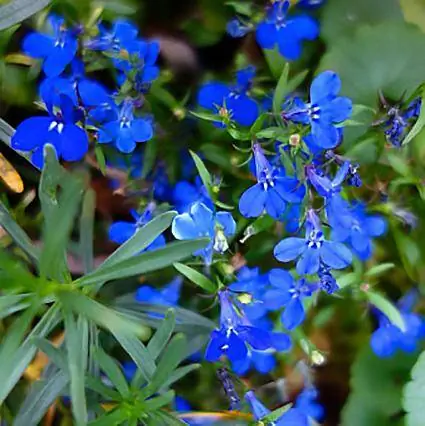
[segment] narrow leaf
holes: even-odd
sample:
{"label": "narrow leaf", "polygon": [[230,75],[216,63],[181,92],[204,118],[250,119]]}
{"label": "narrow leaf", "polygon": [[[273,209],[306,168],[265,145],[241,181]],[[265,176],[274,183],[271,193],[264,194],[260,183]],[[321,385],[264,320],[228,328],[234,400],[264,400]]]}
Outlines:
{"label": "narrow leaf", "polygon": [[157,330],[149,342],[147,348],[153,359],[156,360],[160,354],[167,344],[173,332],[175,325],[175,312],[173,309],[169,309]]}
{"label": "narrow leaf", "polygon": [[122,371],[117,362],[101,349],[99,347],[96,353],[96,358],[99,364],[101,369],[107,376],[114,386],[123,397],[128,396],[129,392],[129,387]]}
{"label": "narrow leaf", "polygon": [[7,4],[0,7],[0,31],[12,26],[23,21],[38,12],[49,4],[51,0],[12,0]]}
{"label": "narrow leaf", "polygon": [[208,192],[210,193],[213,183],[212,178],[205,165],[199,156],[194,152],[190,150],[190,153],[193,159],[198,172],[203,183]]}
{"label": "narrow leaf", "polygon": [[423,128],[425,124],[425,88],[423,88],[421,96],[421,107],[419,116],[417,120],[409,132],[404,139],[402,143],[402,145],[406,145],[412,141],[420,132]]}
{"label": "narrow leaf", "polygon": [[289,73],[289,63],[286,63],[283,69],[277,85],[275,91],[273,98],[273,112],[278,115],[281,111],[282,104],[287,93],[288,93],[287,88]]}
{"label": "narrow leaf", "polygon": [[176,263],[172,266],[174,266],[176,270],[187,278],[192,282],[203,289],[210,293],[215,294],[217,290],[216,285],[205,276],[194,269],[186,265],[180,263]]}
{"label": "narrow leaf", "polygon": [[94,230],[94,219],[96,199],[96,194],[92,189],[88,189],[84,196],[81,216],[80,219],[80,253],[83,265],[84,274],[92,271],[94,267],[93,252]]}

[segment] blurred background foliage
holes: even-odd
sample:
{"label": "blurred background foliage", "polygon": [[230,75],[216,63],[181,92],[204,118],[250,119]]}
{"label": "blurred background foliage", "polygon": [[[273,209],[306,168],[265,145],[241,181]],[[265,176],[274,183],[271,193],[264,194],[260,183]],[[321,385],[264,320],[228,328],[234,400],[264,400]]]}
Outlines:
{"label": "blurred background foliage", "polygon": [[[251,62],[259,69],[258,94],[265,94],[274,87],[273,66],[279,72],[282,66],[280,58],[272,54],[265,57],[252,38],[234,39],[225,34],[225,24],[234,14],[234,7],[221,0],[102,0],[54,0],[49,9],[74,22],[94,22],[101,15],[104,20],[111,21],[118,16],[127,17],[138,25],[144,37],[158,39],[161,44],[162,75],[153,86],[148,99],[156,120],[161,124],[161,130],[145,148],[145,169],[164,165],[172,182],[180,175],[179,151],[190,148],[202,154],[210,171],[223,177],[224,203],[235,205],[241,192],[240,181],[249,177],[237,165],[243,162],[244,154],[233,149],[231,136],[205,122],[196,122],[187,112],[194,107],[194,97],[198,84],[213,77],[230,81],[234,69]],[[342,94],[350,96],[355,103],[377,108],[379,89],[392,101],[408,100],[425,79],[425,0],[329,0],[314,12],[321,24],[321,35],[319,40],[305,47],[302,59],[291,66],[293,76],[306,69],[310,70],[304,88],[318,70],[332,69],[339,73],[342,81]],[[363,125],[347,129],[342,152],[360,163],[364,186],[359,195],[388,217],[391,230],[378,242],[375,257],[362,269],[359,264],[353,272],[340,277],[341,282],[374,285],[395,300],[416,284],[425,296],[425,223],[421,218],[425,217],[425,130],[421,131],[408,146],[398,151],[388,151],[382,131],[366,130],[376,117],[365,109],[361,114]],[[327,415],[326,425],[361,426],[402,426],[405,421],[402,405],[402,391],[418,355],[399,355],[387,360],[376,359],[369,348],[369,335],[376,324],[364,305],[355,302],[355,290],[347,287],[340,298],[323,297],[318,305],[309,307],[309,320],[303,331],[326,357],[316,368],[316,380]],[[0,117],[15,127],[25,118],[34,114],[39,65],[20,53],[20,44],[24,35],[34,26],[40,25],[47,15],[45,10],[29,20],[0,32]],[[92,167],[92,186],[97,193],[96,254],[101,259],[115,247],[107,241],[106,230],[112,219],[127,218],[129,209],[136,205],[136,198],[127,193],[114,193],[104,176]],[[33,196],[38,174],[3,144],[0,150],[15,166],[23,177],[26,188],[24,196],[9,193],[3,187],[0,197],[6,205],[12,206],[16,219],[37,240],[41,220]],[[214,369],[207,365],[178,384],[177,392],[186,397],[195,409],[208,411],[227,408],[227,402],[218,390]],[[300,385],[300,379],[285,353],[279,368],[268,376],[249,375],[247,384],[260,388],[265,395],[276,395],[276,389],[295,393]],[[276,264],[269,254],[275,243],[275,237],[265,231],[237,247],[250,266],[260,266],[264,272]],[[209,308],[210,301],[191,297],[193,292],[185,289],[180,300],[183,307],[201,311]],[[152,285],[168,283],[175,272],[171,269],[144,278]],[[105,287],[104,292],[121,294],[141,284],[132,280],[124,280],[121,286]],[[377,275],[367,273],[375,264],[390,263],[388,269]],[[110,77],[106,71],[97,72],[93,63],[92,72],[108,86]],[[420,219],[414,227],[404,219],[408,213]],[[214,319],[216,311],[210,309],[204,314]],[[301,350],[290,355],[295,358],[304,356]],[[241,1],[239,7],[250,7],[251,3]],[[2,245],[9,244],[6,237],[0,240]],[[275,406],[282,402],[275,396]]]}

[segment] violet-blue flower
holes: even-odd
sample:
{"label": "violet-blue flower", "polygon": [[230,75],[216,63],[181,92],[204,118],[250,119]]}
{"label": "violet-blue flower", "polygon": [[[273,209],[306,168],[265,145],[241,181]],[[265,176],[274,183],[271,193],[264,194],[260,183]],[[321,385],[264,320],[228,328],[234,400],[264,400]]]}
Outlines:
{"label": "violet-blue flower", "polygon": [[289,237],[284,239],[274,247],[274,255],[280,262],[289,262],[298,259],[296,266],[297,271],[300,275],[317,273],[321,262],[325,265],[333,269],[342,269],[348,266],[352,261],[352,253],[345,245],[339,242],[331,241],[325,239],[319,219],[313,210],[309,210],[307,214],[305,238],[293,237]]}
{"label": "violet-blue flower", "polygon": [[206,248],[194,252],[195,256],[202,256],[208,265],[212,262],[213,251],[220,253],[224,253],[228,248],[227,238],[233,235],[236,230],[236,224],[231,214],[227,212],[214,212],[201,202],[197,202],[192,204],[189,211],[178,215],[174,219],[172,225],[172,232],[175,238],[179,240],[190,240],[205,237],[209,237],[211,241]]}
{"label": "violet-blue flower", "polygon": [[287,13],[290,6],[290,1],[286,0],[276,0],[268,7],[265,20],[258,24],[256,31],[256,39],[260,46],[265,49],[273,49],[276,44],[282,56],[290,60],[296,60],[301,56],[302,50],[302,42],[305,40],[313,40],[317,38],[319,34],[319,27],[317,21],[307,15],[300,15],[290,18],[287,17]]}
{"label": "violet-blue flower", "polygon": [[82,118],[78,110],[75,109],[71,99],[63,95],[60,98],[60,111],[54,112],[52,104],[46,104],[49,115],[32,117],[25,120],[17,127],[16,131],[11,140],[11,145],[14,149],[32,152],[32,161],[37,167],[42,167],[43,163],[43,146],[48,143],[53,145],[59,158],[62,158],[67,161],[77,161],[82,159],[88,150],[89,142],[87,134],[84,129],[76,124]]}
{"label": "violet-blue flower", "polygon": [[169,283],[163,287],[159,289],[153,287],[148,285],[144,285],[138,288],[135,294],[135,300],[142,303],[148,303],[157,305],[168,306],[176,306],[178,302],[180,296],[180,292],[183,280],[182,277],[178,276]]}
{"label": "violet-blue flower", "polygon": [[305,193],[305,187],[295,178],[285,176],[282,168],[273,167],[266,158],[259,144],[255,142],[253,149],[255,162],[257,183],[253,186],[247,189],[242,195],[239,201],[239,209],[242,215],[246,217],[259,217],[265,210],[272,218],[279,219],[284,213],[287,202],[292,203],[300,203],[304,197]]}
{"label": "violet-blue flower", "polygon": [[24,53],[34,58],[42,59],[43,63],[42,67],[47,76],[57,76],[62,73],[68,64],[72,61],[75,56],[77,51],[78,43],[72,31],[66,28],[64,18],[51,15],[48,20],[51,26],[51,35],[35,32],[33,32],[26,36],[23,42],[23,49]]}

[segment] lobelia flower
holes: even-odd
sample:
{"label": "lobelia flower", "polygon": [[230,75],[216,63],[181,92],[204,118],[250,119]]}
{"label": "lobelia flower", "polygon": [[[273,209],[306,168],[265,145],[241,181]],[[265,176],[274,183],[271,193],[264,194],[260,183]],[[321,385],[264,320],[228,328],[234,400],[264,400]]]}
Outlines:
{"label": "lobelia flower", "polygon": [[233,18],[233,19],[229,21],[226,25],[226,31],[231,37],[238,38],[244,37],[247,34],[252,30],[252,26],[251,25],[247,25],[243,23],[237,18]]}
{"label": "lobelia flower", "polygon": [[14,135],[12,136],[11,145],[14,149],[32,152],[32,162],[37,166],[41,168],[43,165],[43,148],[45,144],[52,144],[55,148],[58,158],[62,158],[66,161],[77,161],[82,159],[88,150],[89,144],[87,133],[79,126],[76,123],[82,119],[80,111],[76,110],[70,98],[61,94],[60,98],[59,111],[54,112],[52,104],[46,103],[49,116],[38,116],[29,118],[24,121],[18,126]]}
{"label": "lobelia flower", "polygon": [[341,86],[341,82],[339,77],[334,71],[324,71],[313,80],[310,90],[310,103],[305,103],[299,98],[295,98],[293,108],[288,112],[283,112],[282,116],[284,119],[299,123],[311,125],[311,133],[314,138],[314,144],[324,149],[334,148],[338,145],[340,138],[340,132],[335,125],[344,121],[350,117],[352,110],[352,103],[349,98],[337,96]]}
{"label": "lobelia flower", "polygon": [[302,42],[305,40],[313,40],[317,38],[319,34],[319,27],[317,21],[306,15],[301,15],[290,18],[287,17],[287,13],[290,6],[290,1],[286,0],[276,0],[267,8],[265,20],[258,24],[256,31],[256,39],[260,46],[265,49],[273,49],[276,44],[281,55],[290,60],[296,60],[301,56],[302,50]]}
{"label": "lobelia flower", "polygon": [[142,118],[134,117],[134,101],[131,99],[126,99],[119,107],[115,106],[113,110],[113,114],[110,120],[102,125],[98,131],[98,143],[114,143],[118,150],[124,153],[131,153],[135,148],[137,143],[142,142],[146,142],[153,137],[153,127],[151,121],[147,118]]}
{"label": "lobelia flower", "polygon": [[[155,203],[150,203],[143,213],[139,215],[135,210],[131,210],[130,212],[134,219],[134,222],[119,221],[112,224],[109,229],[109,239],[118,244],[122,244],[132,237],[136,233],[138,229],[142,227],[154,218],[152,214],[156,206]],[[143,250],[149,251],[157,249],[166,245],[165,237],[161,234]]]}
{"label": "lobelia flower", "polygon": [[419,341],[425,337],[425,323],[424,318],[412,311],[418,296],[417,291],[414,290],[407,293],[397,304],[405,325],[404,331],[392,323],[386,315],[379,311],[375,311],[378,317],[379,326],[372,335],[370,342],[373,352],[378,356],[384,358],[392,356],[398,349],[409,353],[414,352],[417,348]]}
{"label": "lobelia flower", "polygon": [[285,308],[281,315],[281,320],[283,324],[288,330],[292,330],[303,322],[305,318],[305,311],[302,302],[303,298],[311,296],[318,288],[317,284],[309,284],[305,279],[295,280],[289,272],[281,269],[272,269],[269,274],[269,280],[272,288],[266,291],[264,295],[264,302],[268,309],[274,310],[278,310],[285,306]]}
{"label": "lobelia flower", "polygon": [[204,237],[208,237],[212,240],[207,247],[192,253],[196,256],[202,256],[207,264],[211,264],[212,260],[213,251],[220,253],[224,253],[228,248],[227,237],[234,235],[236,228],[236,224],[231,214],[227,212],[214,212],[201,202],[194,202],[191,206],[189,211],[178,215],[173,219],[172,228],[172,232],[175,238],[179,240],[190,240]]}
{"label": "lobelia flower", "polygon": [[24,53],[31,57],[43,60],[42,68],[46,75],[50,77],[57,76],[63,72],[67,65],[71,63],[77,52],[78,43],[72,31],[66,28],[64,18],[51,15],[48,20],[50,24],[52,35],[33,32],[25,37],[23,43],[23,49]]}
{"label": "lobelia flower", "polygon": [[272,166],[266,158],[259,144],[255,142],[253,149],[255,163],[257,184],[247,189],[242,195],[239,201],[239,209],[242,215],[246,217],[259,217],[265,210],[272,218],[279,219],[284,213],[287,202],[292,203],[300,203],[304,197],[305,193],[305,187],[295,178],[284,176],[284,172],[283,168],[277,168]]}
{"label": "lobelia flower", "polygon": [[296,270],[300,275],[317,273],[321,263],[333,269],[342,269],[348,266],[352,261],[352,253],[345,245],[339,242],[325,240],[319,219],[313,210],[309,210],[307,213],[305,238],[291,237],[286,238],[276,245],[274,249],[274,255],[280,262],[288,262],[297,259]]}
{"label": "lobelia flower", "polygon": [[[220,82],[210,82],[203,85],[198,92],[197,100],[199,105],[222,116],[224,121],[229,118],[244,126],[251,126],[257,118],[259,113],[258,105],[247,93],[251,86],[252,80],[255,74],[255,69],[252,65],[236,72],[236,84],[229,86]],[[224,122],[216,122],[218,127],[225,127]]]}
{"label": "lobelia flower", "polygon": [[219,291],[219,297],[221,310],[220,317],[220,328],[212,332],[205,354],[205,359],[211,362],[218,361],[220,357],[226,355],[232,363],[245,361],[248,355],[248,345],[254,349],[263,351],[273,347],[271,335],[269,332],[253,326],[251,324],[243,313],[239,314],[232,302],[228,290]]}
{"label": "lobelia flower", "polygon": [[331,272],[330,268],[325,265],[322,263],[319,268],[318,272],[319,282],[319,288],[329,294],[333,294],[335,292],[339,289],[339,287],[336,281]]}
{"label": "lobelia flower", "polygon": [[174,186],[172,198],[173,198],[173,202],[178,212],[183,213],[189,210],[191,205],[195,202],[201,202],[207,206],[208,208],[213,209],[214,207],[213,203],[209,195],[207,190],[198,175],[195,179],[195,183],[193,184],[185,180],[178,181]]}
{"label": "lobelia flower", "polygon": [[351,211],[351,216],[352,218],[350,226],[346,227],[339,226],[336,224],[332,229],[332,239],[341,242],[348,242],[354,252],[361,260],[366,261],[372,254],[373,245],[372,241],[374,237],[378,237],[384,234],[387,228],[387,224],[384,218],[378,215],[367,215],[366,210],[366,206],[362,203],[357,203]]}
{"label": "lobelia flower", "polygon": [[135,300],[142,303],[148,303],[157,305],[168,306],[177,306],[180,295],[180,292],[183,280],[179,275],[161,289],[157,289],[147,285],[142,286],[138,288],[135,294]]}

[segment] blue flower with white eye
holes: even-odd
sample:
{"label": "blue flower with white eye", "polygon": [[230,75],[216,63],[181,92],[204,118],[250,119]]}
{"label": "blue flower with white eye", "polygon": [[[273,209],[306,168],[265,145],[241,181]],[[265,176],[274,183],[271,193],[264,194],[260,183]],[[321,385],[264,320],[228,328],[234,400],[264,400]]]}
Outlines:
{"label": "blue flower with white eye", "polygon": [[319,27],[317,21],[306,15],[301,15],[290,18],[287,17],[287,13],[290,6],[290,1],[286,0],[278,0],[268,7],[265,20],[258,24],[256,31],[256,38],[259,45],[265,49],[273,49],[277,43],[280,54],[289,60],[296,60],[301,56],[302,50],[302,42],[305,40],[313,40],[317,38],[319,34]]}
{"label": "blue flower with white eye", "polygon": [[17,150],[32,152],[32,162],[37,166],[41,168],[43,165],[43,148],[45,144],[52,144],[55,148],[58,158],[62,158],[66,161],[76,161],[81,160],[88,151],[89,143],[87,132],[76,124],[82,119],[80,112],[74,108],[72,101],[66,96],[62,95],[60,98],[59,111],[55,112],[52,105],[46,104],[49,115],[32,117],[25,120],[17,127],[16,131],[12,137],[11,146]]}
{"label": "blue flower with white eye", "polygon": [[265,292],[263,299],[265,306],[271,310],[279,310],[283,307],[285,307],[281,315],[281,319],[284,326],[289,330],[294,329],[304,321],[305,317],[305,312],[302,301],[306,297],[311,296],[318,288],[317,284],[309,284],[305,279],[295,280],[289,272],[281,269],[272,269],[269,274],[269,280],[272,287]]}
{"label": "blue flower with white eye", "polygon": [[220,357],[225,355],[232,363],[245,361],[248,355],[248,345],[254,349],[263,351],[272,348],[273,344],[271,336],[269,332],[253,326],[243,314],[238,313],[230,298],[228,291],[220,291],[219,296],[221,310],[220,317],[220,328],[213,331],[205,353],[205,357],[208,361],[213,362],[218,361]]}
{"label": "blue flower with white eye", "polygon": [[183,213],[189,210],[191,205],[195,202],[201,202],[207,206],[208,208],[213,209],[214,207],[213,203],[208,193],[199,176],[197,176],[194,184],[190,183],[189,181],[183,180],[177,182],[174,187],[172,196],[174,204],[178,212]]}
{"label": "blue flower with white eye", "polygon": [[357,203],[351,211],[352,219],[350,226],[346,227],[339,226],[336,224],[332,229],[332,239],[336,241],[349,243],[353,251],[361,260],[366,261],[372,254],[373,245],[372,242],[374,237],[378,237],[384,234],[387,228],[387,223],[384,218],[378,215],[371,216],[366,213],[366,206],[361,203]]}
{"label": "blue flower with white eye", "polygon": [[260,146],[257,142],[253,147],[255,163],[257,184],[247,189],[241,196],[239,203],[239,209],[242,215],[246,217],[258,217],[265,211],[273,218],[278,219],[284,214],[287,203],[300,203],[303,199],[305,195],[305,187],[295,178],[284,176],[284,169],[273,167],[266,158]]}
{"label": "blue flower with white eye", "polygon": [[63,72],[68,64],[70,64],[77,52],[78,43],[72,31],[66,28],[64,18],[51,15],[48,20],[51,26],[52,35],[35,32],[33,32],[26,36],[23,41],[23,49],[24,53],[31,57],[43,60],[42,68],[46,75],[50,77],[57,76]]}
{"label": "blue flower with white eye", "polygon": [[393,355],[398,349],[409,353],[413,352],[417,349],[419,341],[425,338],[425,322],[423,317],[413,312],[412,311],[418,296],[417,291],[414,290],[407,293],[397,304],[405,325],[405,330],[402,330],[397,326],[392,323],[386,315],[379,311],[375,311],[378,317],[379,325],[376,331],[372,334],[370,342],[373,352],[379,357],[385,358]]}
{"label": "blue flower with white eye", "polygon": [[296,270],[301,275],[317,273],[321,263],[333,269],[342,269],[348,266],[352,261],[352,253],[345,245],[339,242],[325,240],[319,219],[313,210],[309,210],[307,214],[305,238],[292,237],[286,238],[276,245],[274,249],[274,255],[276,259],[282,262],[289,262],[297,259]]}
{"label": "blue flower with white eye", "polygon": [[338,144],[340,139],[340,133],[336,125],[344,121],[350,117],[352,110],[352,103],[349,98],[337,96],[341,86],[341,82],[339,77],[334,71],[324,71],[313,80],[310,90],[310,103],[304,103],[299,97],[294,101],[294,105],[290,111],[282,114],[284,119],[299,123],[311,125],[311,133],[314,138],[314,143],[319,147],[325,149],[335,148]]}
{"label": "blue flower with white eye", "polygon": [[227,212],[214,212],[201,202],[197,202],[192,204],[189,211],[178,215],[174,219],[172,225],[172,232],[175,238],[179,240],[191,240],[209,236],[211,240],[210,244],[205,248],[192,253],[196,256],[202,256],[207,264],[211,264],[212,260],[213,251],[220,253],[224,253],[228,248],[227,237],[234,235],[236,228],[236,224],[231,214]]}
{"label": "blue flower with white eye", "polygon": [[156,305],[169,306],[177,306],[180,295],[181,288],[183,280],[182,277],[178,276],[169,283],[163,287],[159,289],[152,287],[148,285],[144,285],[138,288],[135,294],[135,300],[141,303],[148,303]]}
{"label": "blue flower with white eye", "polygon": [[[250,89],[255,72],[255,68],[251,66],[241,70],[236,73],[236,84],[229,86],[220,82],[210,82],[203,85],[200,89],[198,93],[197,99],[200,106],[220,115],[224,118],[229,118],[234,121],[243,126],[251,126],[257,118],[259,114],[258,105],[247,93]],[[217,126],[224,127],[224,123],[216,122]]]}
{"label": "blue flower with white eye", "polygon": [[124,153],[131,153],[136,148],[136,144],[142,142],[146,142],[153,137],[153,127],[151,121],[147,118],[143,118],[135,117],[133,112],[134,108],[134,104],[133,100],[127,99],[119,107],[115,107],[113,111],[113,116],[110,121],[103,124],[98,131],[98,143],[114,143],[118,150]]}
{"label": "blue flower with white eye", "polygon": [[[142,227],[150,221],[153,217],[152,213],[155,208],[155,204],[151,203],[140,216],[135,210],[130,210],[135,222],[119,221],[112,224],[109,229],[109,239],[118,244],[122,244],[132,237],[136,233],[138,229]],[[161,234],[144,249],[148,251],[154,250],[162,247],[166,245],[165,237]]]}

